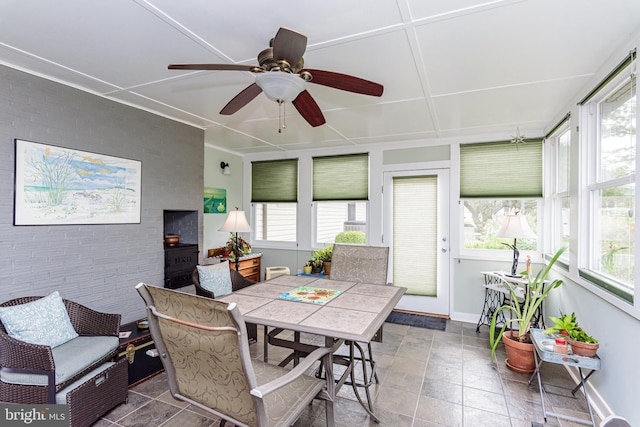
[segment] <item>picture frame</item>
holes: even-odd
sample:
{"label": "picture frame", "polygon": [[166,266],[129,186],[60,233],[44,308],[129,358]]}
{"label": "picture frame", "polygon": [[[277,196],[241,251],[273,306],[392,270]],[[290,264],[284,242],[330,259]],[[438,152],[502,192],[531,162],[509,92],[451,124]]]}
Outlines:
{"label": "picture frame", "polygon": [[227,204],[226,189],[208,187],[204,187],[204,214],[223,214],[227,213]]}
{"label": "picture frame", "polygon": [[140,223],[141,207],[141,183],[142,161],[128,159],[41,143],[15,139],[15,150],[14,221],[14,225],[48,225]]}

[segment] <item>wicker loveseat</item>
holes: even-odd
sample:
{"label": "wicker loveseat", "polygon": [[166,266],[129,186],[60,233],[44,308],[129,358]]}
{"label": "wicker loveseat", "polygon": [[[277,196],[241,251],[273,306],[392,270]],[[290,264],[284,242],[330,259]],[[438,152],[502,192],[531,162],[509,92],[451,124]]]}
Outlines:
{"label": "wicker loveseat", "polygon": [[[126,358],[116,362],[119,341],[118,336],[121,316],[117,314],[100,313],[72,301],[62,300],[69,316],[70,321],[78,336],[53,348],[47,345],[34,344],[12,338],[8,333],[4,323],[0,322],[0,401],[24,404],[69,404],[69,426],[86,426],[92,424],[106,412],[127,399],[128,386]],[[0,307],[15,307],[36,301],[44,297],[33,296],[14,299],[0,304]]]}

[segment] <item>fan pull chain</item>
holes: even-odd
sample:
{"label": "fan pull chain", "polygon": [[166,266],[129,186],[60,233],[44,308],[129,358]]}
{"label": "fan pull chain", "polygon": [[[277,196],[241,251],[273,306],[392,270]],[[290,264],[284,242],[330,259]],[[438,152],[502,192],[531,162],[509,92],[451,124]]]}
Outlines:
{"label": "fan pull chain", "polygon": [[285,101],[281,100],[277,100],[279,107],[279,126],[278,133],[282,133],[282,129],[286,129],[286,118]]}

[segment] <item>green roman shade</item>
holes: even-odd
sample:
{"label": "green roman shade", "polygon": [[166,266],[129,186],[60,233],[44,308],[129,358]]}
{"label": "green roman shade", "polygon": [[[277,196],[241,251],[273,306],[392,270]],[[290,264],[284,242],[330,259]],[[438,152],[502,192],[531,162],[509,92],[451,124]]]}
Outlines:
{"label": "green roman shade", "polygon": [[527,197],[542,197],[543,191],[543,165],[542,140],[528,140],[524,143],[497,142],[460,145],[460,198],[488,198],[515,199]]}
{"label": "green roman shade", "polygon": [[313,201],[362,200],[368,200],[369,162],[369,158],[368,153],[363,154],[317,157],[313,157]]}
{"label": "green roman shade", "polygon": [[274,203],[297,202],[298,178],[298,158],[282,160],[252,162],[252,196],[251,203]]}

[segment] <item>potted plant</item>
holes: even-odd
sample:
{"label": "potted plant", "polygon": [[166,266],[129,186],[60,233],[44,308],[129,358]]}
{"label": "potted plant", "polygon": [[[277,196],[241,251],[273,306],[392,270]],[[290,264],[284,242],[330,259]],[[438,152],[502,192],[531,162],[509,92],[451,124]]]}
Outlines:
{"label": "potted plant", "polygon": [[228,252],[231,259],[235,259],[237,253],[241,257],[250,253],[251,253],[251,245],[243,238],[238,236],[236,242],[236,236],[234,233],[230,233],[230,237],[225,246]]}
{"label": "potted plant", "polygon": [[[517,372],[530,373],[535,370],[535,363],[533,351],[533,345],[529,336],[529,331],[532,320],[543,301],[552,289],[562,285],[562,280],[557,279],[549,283],[545,283],[546,278],[554,264],[567,247],[563,247],[557,251],[544,270],[540,270],[535,276],[522,272],[527,281],[523,301],[519,303],[515,285],[503,280],[511,295],[510,302],[498,308],[494,313],[491,321],[489,334],[492,359],[495,359],[495,352],[499,343],[503,340],[507,353],[506,365]],[[504,311],[510,312],[510,316],[505,316],[506,320],[496,337],[497,320],[498,315]],[[507,330],[508,326],[517,325],[517,330]]]}
{"label": "potted plant", "polygon": [[313,265],[313,261],[314,260],[311,259],[307,260],[305,265],[303,268],[304,274],[310,274],[312,271]]}
{"label": "potted plant", "polygon": [[314,250],[312,255],[314,259],[323,262],[324,274],[329,276],[330,272],[331,262],[332,258],[333,244]]}
{"label": "potted plant", "polygon": [[318,274],[322,273],[323,269],[323,263],[321,260],[313,259],[312,262],[312,273],[317,274]]}
{"label": "potted plant", "polygon": [[589,357],[594,357],[599,347],[599,342],[594,338],[590,336],[581,328],[578,328],[573,330],[569,333],[568,342],[571,346],[573,354],[580,356]]}
{"label": "potted plant", "polygon": [[548,316],[554,322],[554,326],[545,329],[544,333],[551,334],[556,332],[562,335],[566,336],[567,340],[571,346],[574,354],[580,356],[593,357],[596,353],[599,346],[598,340],[588,335],[578,324],[576,318],[575,313],[567,314],[563,314],[561,311],[561,316],[559,317]]}
{"label": "potted plant", "polygon": [[549,319],[555,323],[552,327],[545,329],[544,333],[547,334],[559,333],[561,335],[565,336],[569,336],[572,331],[578,328],[578,322],[577,324],[575,313],[567,314],[560,312],[560,317],[549,316]]}

